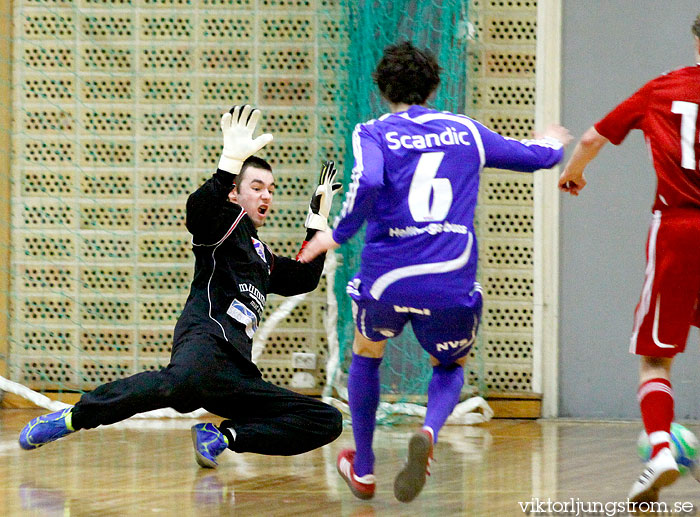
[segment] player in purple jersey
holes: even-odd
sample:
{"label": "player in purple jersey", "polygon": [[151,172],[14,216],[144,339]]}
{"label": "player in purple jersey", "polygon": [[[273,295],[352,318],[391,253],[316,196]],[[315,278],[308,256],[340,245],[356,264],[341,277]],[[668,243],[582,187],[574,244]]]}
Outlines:
{"label": "player in purple jersey", "polygon": [[551,126],[535,140],[519,141],[501,136],[466,116],[429,109],[425,102],[438,86],[440,69],[433,55],[406,42],[387,48],[373,75],[383,97],[388,101],[392,112],[356,126],[352,139],[355,162],[350,185],[333,232],[318,232],[303,250],[299,260],[308,260],[349,240],[367,221],[361,268],[347,288],[357,308],[355,341],[348,379],[348,392],[356,449],[340,451],[337,468],[355,496],[366,500],[374,496],[375,486],[372,440],[380,392],[379,369],[387,338],[399,335],[409,320],[422,347],[429,353],[434,370],[428,389],[427,412],[423,428],[410,438],[407,463],[395,479],[394,494],[402,502],[412,501],[423,487],[437,434],[458,402],[464,382],[463,364],[474,341],[481,314],[481,288],[476,281],[477,251],[473,222],[481,169],[489,167],[529,172],[554,166],[563,158],[563,146],[572,139],[562,126]]}

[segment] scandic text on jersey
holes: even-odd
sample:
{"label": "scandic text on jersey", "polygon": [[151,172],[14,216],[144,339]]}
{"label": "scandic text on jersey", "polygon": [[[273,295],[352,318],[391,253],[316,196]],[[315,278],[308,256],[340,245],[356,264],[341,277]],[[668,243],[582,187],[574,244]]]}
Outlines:
{"label": "scandic text on jersey", "polygon": [[458,132],[454,127],[449,127],[439,134],[433,133],[398,136],[398,132],[394,131],[386,133],[385,137],[388,143],[388,148],[394,150],[402,147],[406,149],[422,149],[436,147],[443,145],[471,145],[467,138],[469,134],[466,130]]}

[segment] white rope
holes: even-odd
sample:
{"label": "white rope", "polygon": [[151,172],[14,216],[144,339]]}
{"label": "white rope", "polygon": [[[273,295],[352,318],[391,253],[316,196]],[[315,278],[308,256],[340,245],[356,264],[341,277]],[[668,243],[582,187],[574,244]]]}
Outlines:
{"label": "white rope", "polygon": [[450,416],[447,420],[447,424],[470,425],[488,422],[493,418],[494,412],[485,399],[479,396],[475,396],[465,400],[457,405]]}
{"label": "white rope", "polygon": [[[27,400],[37,406],[48,410],[52,412],[61,410],[71,405],[62,402],[53,400],[23,385],[0,376],[0,390],[17,395]],[[207,413],[205,410],[201,409],[188,413],[183,414],[178,412],[171,408],[165,408],[137,414],[130,418],[138,418],[146,419],[157,418],[197,418]]]}
{"label": "white rope", "polygon": [[265,348],[268,337],[275,329],[278,323],[285,318],[307,297],[308,293],[304,293],[286,299],[267,319],[257,333],[253,342],[252,351],[252,359],[253,363],[257,363]]}
{"label": "white rope", "polygon": [[324,323],[327,337],[328,349],[328,358],[326,366],[326,382],[322,393],[324,402],[332,397],[332,390],[339,372],[339,347],[337,329],[338,306],[334,291],[335,275],[337,268],[337,256],[334,251],[330,251],[326,257],[324,273],[326,277],[326,288],[327,310],[326,317]]}
{"label": "white rope", "polygon": [[29,401],[39,407],[41,407],[53,412],[61,410],[69,406],[68,404],[61,402],[52,400],[49,398],[23,385],[0,376],[0,390],[17,395]]}
{"label": "white rope", "polygon": [[[285,318],[307,297],[309,293],[304,293],[286,299],[265,321],[255,336],[252,349],[252,360],[256,365],[263,352],[270,334],[276,329],[278,323]],[[336,328],[337,314],[337,305],[333,291],[335,271],[337,267],[337,259],[335,253],[332,251],[327,254],[322,275],[326,277],[327,285],[328,316],[324,322],[325,329],[328,336],[335,335],[335,343],[337,348],[337,332]],[[327,367],[327,385],[329,384],[328,377],[329,370]]]}

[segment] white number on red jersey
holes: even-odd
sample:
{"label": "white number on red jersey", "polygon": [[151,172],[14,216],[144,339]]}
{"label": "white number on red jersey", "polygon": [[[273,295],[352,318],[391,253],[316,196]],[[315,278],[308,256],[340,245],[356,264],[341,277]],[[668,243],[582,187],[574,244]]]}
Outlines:
{"label": "white number on red jersey", "polygon": [[681,138],[681,149],[682,153],[681,166],[685,169],[696,170],[695,141],[695,136],[697,127],[698,109],[698,104],[684,101],[673,101],[671,110],[673,113],[682,115],[680,132]]}

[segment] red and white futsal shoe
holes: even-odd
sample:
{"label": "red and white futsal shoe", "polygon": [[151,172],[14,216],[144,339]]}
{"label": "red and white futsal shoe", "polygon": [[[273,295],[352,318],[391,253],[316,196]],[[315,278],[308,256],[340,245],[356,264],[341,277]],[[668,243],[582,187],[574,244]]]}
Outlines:
{"label": "red and white futsal shoe", "polygon": [[372,474],[368,474],[364,476],[357,476],[354,472],[353,464],[355,455],[355,450],[349,449],[344,449],[338,454],[337,461],[337,470],[340,475],[345,481],[353,494],[360,499],[366,500],[374,497],[376,485],[376,477]]}

